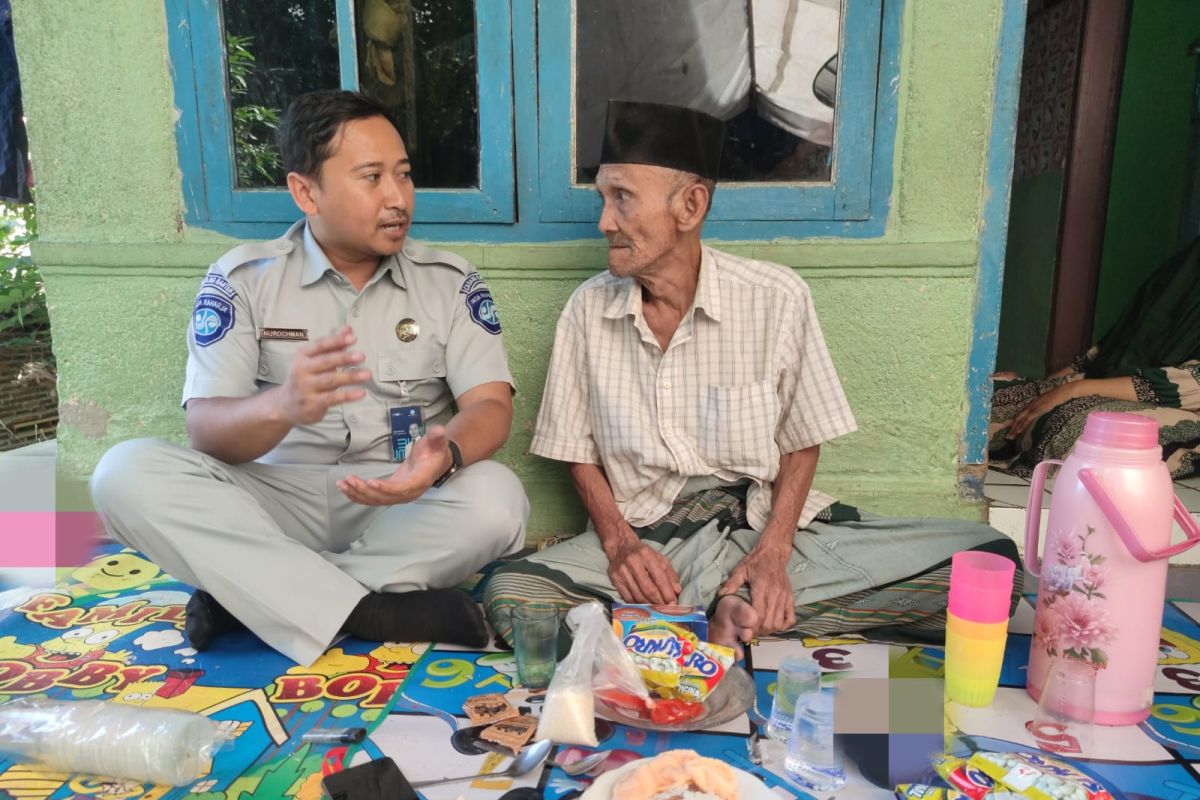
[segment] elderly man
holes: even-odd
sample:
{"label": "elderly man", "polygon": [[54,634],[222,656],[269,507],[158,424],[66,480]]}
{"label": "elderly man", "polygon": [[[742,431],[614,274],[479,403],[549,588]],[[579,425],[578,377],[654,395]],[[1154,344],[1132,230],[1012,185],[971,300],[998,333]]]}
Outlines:
{"label": "elderly man", "polygon": [[407,239],[415,196],[409,159],[397,128],[383,107],[361,94],[324,90],[296,98],[279,126],[280,148],[292,197],[305,217],[277,240],[234,248],[213,266],[201,284],[188,337],[188,367],[183,393],[190,449],[152,439],[124,442],[106,453],[92,479],[93,499],[112,533],[178,578],[199,588],[187,606],[186,633],[193,647],[205,650],[217,635],[242,623],[270,645],[301,664],[310,664],[342,632],[369,639],[485,644],[488,632],[476,603],[453,587],[487,562],[522,546],[529,504],[514,473],[490,460],[510,431],[513,389],[493,300],[478,273],[462,258]]}
{"label": "elderly man", "polygon": [[573,293],[561,316],[531,452],[568,463],[571,477],[591,520],[589,531],[494,572],[485,592],[485,609],[500,635],[511,638],[511,609],[522,602],[545,601],[567,608],[593,598],[639,603],[699,605],[709,610],[711,640],[732,646],[760,635],[787,631],[817,635],[888,627],[890,635],[937,637],[944,626],[950,555],[961,549],[987,549],[1017,560],[1016,546],[1002,534],[982,524],[956,521],[885,519],[842,505],[811,487],[821,444],[857,428],[819,328],[807,285],[788,268],[729,255],[702,245],[701,231],[713,193],[725,131],[719,120],[682,108],[614,101],[610,103],[603,154],[595,184],[604,204],[599,226],[609,241],[608,272],[588,280]]}

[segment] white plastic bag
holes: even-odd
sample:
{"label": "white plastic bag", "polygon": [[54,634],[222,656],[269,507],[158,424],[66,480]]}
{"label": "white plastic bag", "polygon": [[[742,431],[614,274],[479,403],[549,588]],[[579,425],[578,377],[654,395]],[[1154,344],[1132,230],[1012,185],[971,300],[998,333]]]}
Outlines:
{"label": "white plastic bag", "polygon": [[632,660],[613,631],[602,606],[597,602],[590,602],[572,609],[567,616],[568,627],[573,631],[573,641],[569,653],[557,667],[549,687],[539,723],[537,738],[549,738],[557,743],[596,746],[594,692],[615,691],[635,696],[648,704],[651,699]]}
{"label": "white plastic bag", "polygon": [[194,713],[171,709],[147,708],[100,701],[42,702],[22,700],[0,705],[0,753],[37,763],[52,770],[96,774],[156,784],[186,785],[209,773],[214,753],[226,739],[226,732],[219,723]]}

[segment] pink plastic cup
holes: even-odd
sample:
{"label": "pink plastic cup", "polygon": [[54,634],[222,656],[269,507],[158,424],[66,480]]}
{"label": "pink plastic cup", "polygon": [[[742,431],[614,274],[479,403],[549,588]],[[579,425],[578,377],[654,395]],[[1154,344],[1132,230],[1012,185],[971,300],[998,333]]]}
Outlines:
{"label": "pink plastic cup", "polygon": [[1008,620],[1015,570],[1015,562],[990,552],[964,551],[955,554],[952,559],[948,611],[963,620],[980,623],[996,623]]}

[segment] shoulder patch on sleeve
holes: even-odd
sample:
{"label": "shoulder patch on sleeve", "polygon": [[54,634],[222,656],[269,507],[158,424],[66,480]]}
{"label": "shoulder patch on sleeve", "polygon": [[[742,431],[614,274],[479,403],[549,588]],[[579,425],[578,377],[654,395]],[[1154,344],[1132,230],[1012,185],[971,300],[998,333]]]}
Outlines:
{"label": "shoulder patch on sleeve", "polygon": [[231,300],[237,297],[237,291],[231,282],[218,272],[213,271],[208,273],[203,280],[200,287],[200,293],[210,292],[218,294]]}
{"label": "shoulder patch on sleeve", "polygon": [[244,264],[286,255],[291,252],[295,245],[290,239],[281,238],[271,241],[250,243],[236,247],[224,254],[215,264],[216,270],[227,276],[238,267]]}
{"label": "shoulder patch on sleeve", "polygon": [[497,336],[501,331],[501,327],[494,301],[489,290],[480,275],[472,270],[468,275],[460,290],[460,294],[464,295],[467,308],[472,320],[490,333]]}
{"label": "shoulder patch on sleeve", "polygon": [[193,313],[192,330],[195,343],[201,347],[206,347],[219,341],[232,329],[235,323],[235,309],[231,297],[227,297],[213,289],[203,289],[197,297]]}
{"label": "shoulder patch on sleeve", "polygon": [[451,267],[465,274],[472,273],[474,269],[470,262],[463,257],[449,251],[429,248],[419,242],[410,240],[405,246],[404,252],[408,259],[416,263],[429,264],[443,264]]}

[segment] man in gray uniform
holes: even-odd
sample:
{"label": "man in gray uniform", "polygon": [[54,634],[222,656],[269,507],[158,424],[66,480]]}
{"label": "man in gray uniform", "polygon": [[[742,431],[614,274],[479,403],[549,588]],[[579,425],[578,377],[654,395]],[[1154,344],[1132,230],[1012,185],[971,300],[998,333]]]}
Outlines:
{"label": "man in gray uniform", "polygon": [[406,239],[415,198],[408,157],[398,130],[380,105],[360,94],[324,90],[299,97],[279,125],[279,142],[291,195],[306,217],[276,241],[238,246],[215,263],[201,284],[189,330],[187,374],[183,397],[191,449],[152,439],[123,442],[104,455],[92,479],[92,497],[112,534],[178,578],[199,588],[188,605],[186,632],[193,647],[204,650],[215,636],[242,623],[275,649],[304,665],[313,662],[341,632],[369,639],[484,644],[487,630],[476,604],[453,587],[487,562],[522,547],[529,505],[517,476],[489,458],[505,443],[511,427],[513,387],[492,296],[478,274],[463,258]]}

